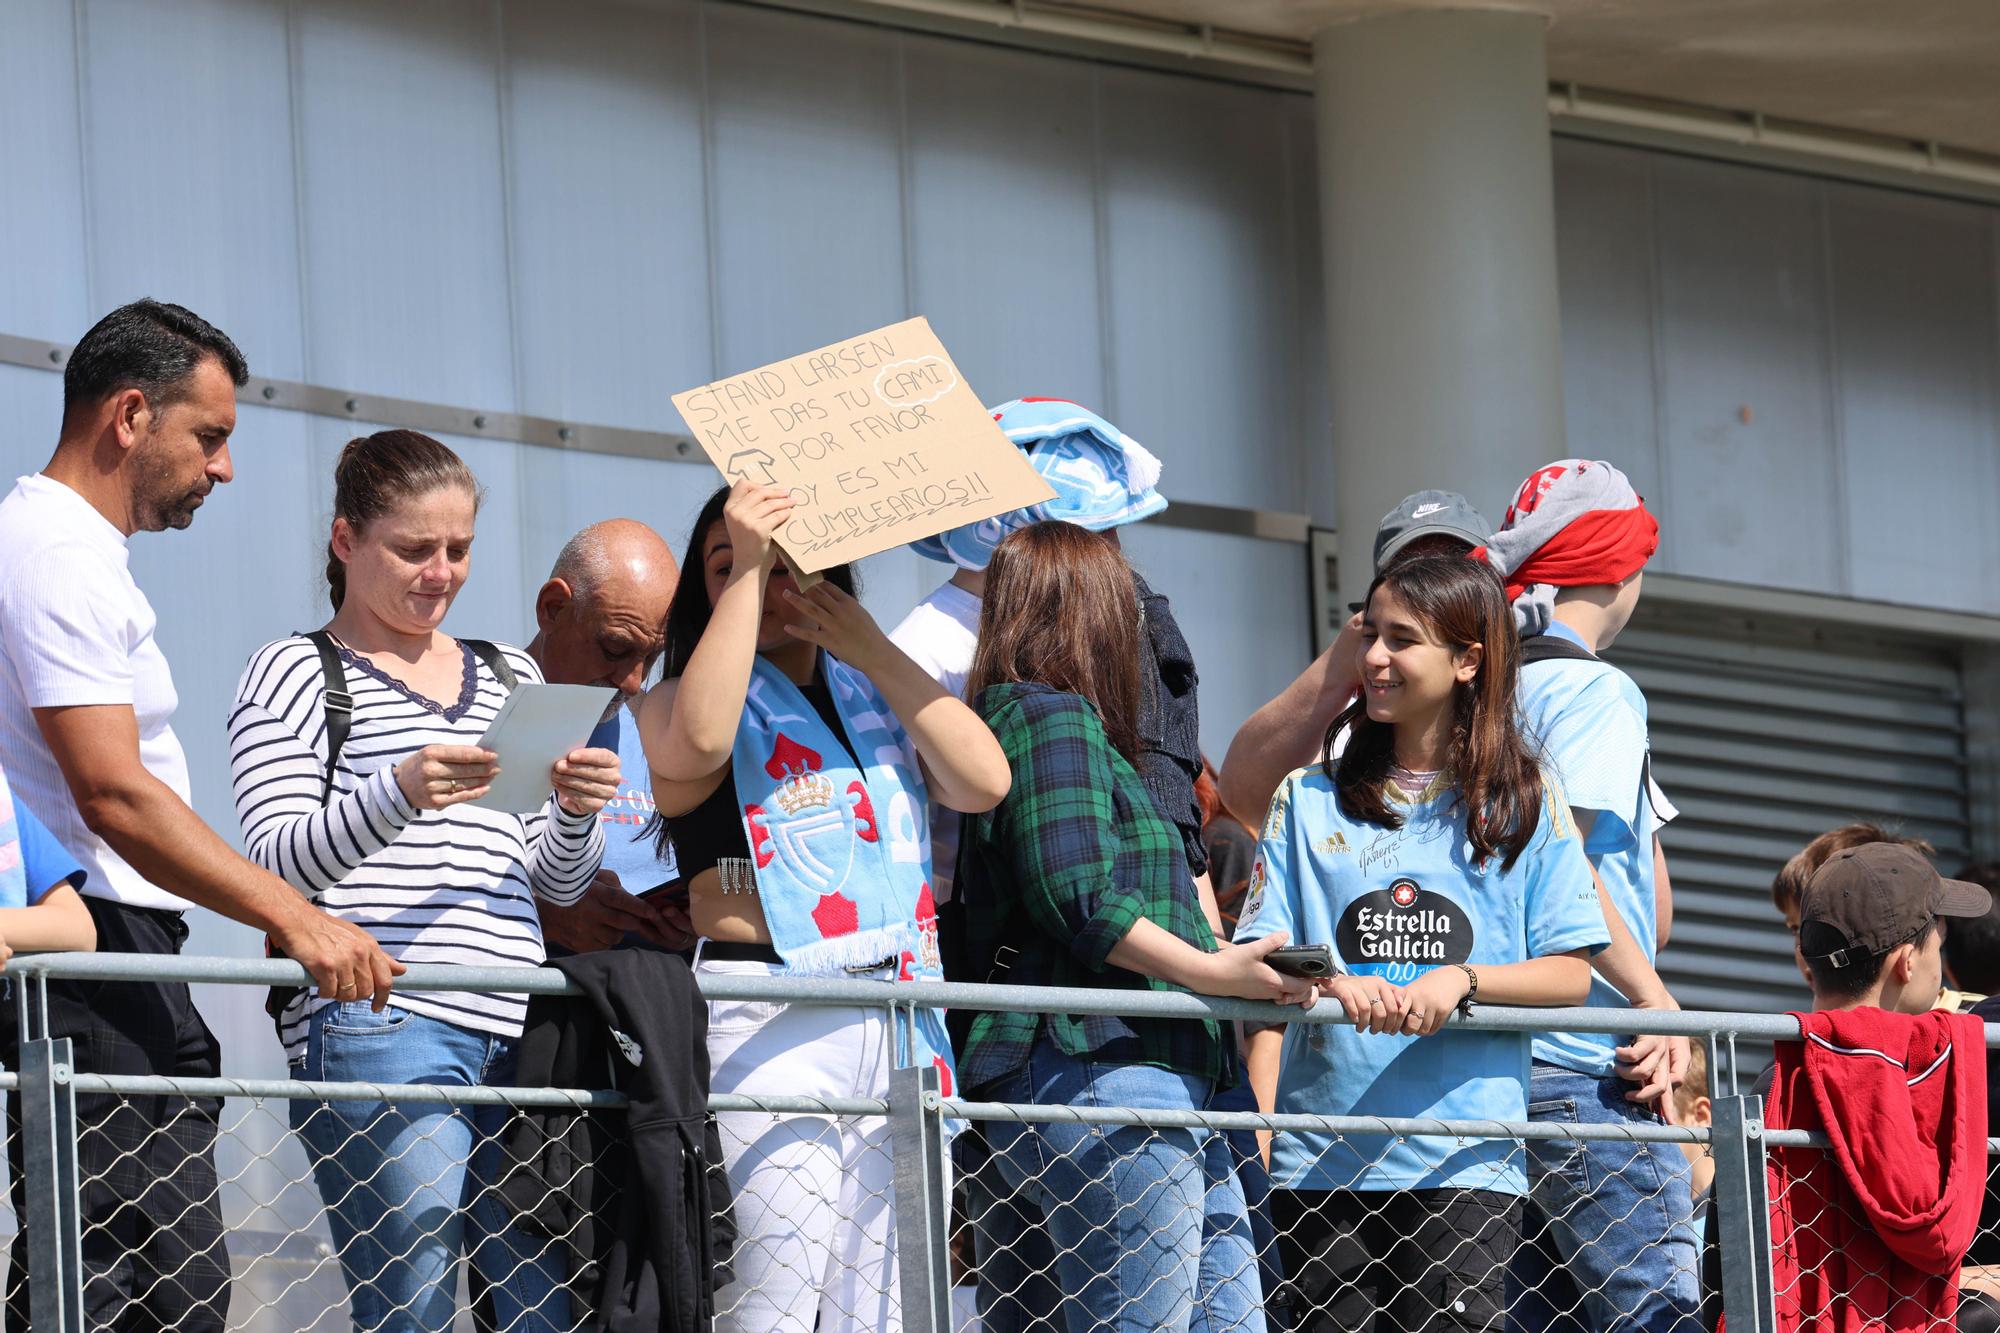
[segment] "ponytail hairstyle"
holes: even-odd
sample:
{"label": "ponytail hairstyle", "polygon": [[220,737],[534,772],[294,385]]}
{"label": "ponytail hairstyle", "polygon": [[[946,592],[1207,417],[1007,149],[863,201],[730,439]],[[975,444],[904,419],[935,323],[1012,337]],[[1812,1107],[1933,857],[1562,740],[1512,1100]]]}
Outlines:
{"label": "ponytail hairstyle", "polygon": [[[473,497],[475,512],[483,494],[478,482],[461,458],[448,447],[423,433],[396,428],[351,440],[342,450],[335,467],[334,518],[344,519],[358,537],[370,522],[385,515],[404,502],[449,487],[460,487]],[[328,540],[326,574],[332,608],[338,613],[345,597],[345,567]]]}
{"label": "ponytail hairstyle", "polygon": [[1068,522],[1044,520],[1008,534],[995,549],[987,568],[977,645],[965,690],[969,699],[996,683],[1034,682],[1083,697],[1096,707],[1109,742],[1127,760],[1135,760],[1139,750],[1140,678],[1140,614],[1132,569],[1110,537]]}
{"label": "ponytail hairstyle", "polygon": [[[1474,680],[1454,686],[1445,771],[1467,813],[1466,828],[1476,862],[1500,855],[1503,869],[1511,869],[1537,832],[1544,798],[1541,768],[1518,726],[1516,695],[1520,649],[1512,611],[1499,576],[1487,562],[1456,555],[1429,555],[1401,563],[1379,575],[1369,589],[1370,602],[1378,589],[1390,590],[1431,638],[1457,653],[1479,643],[1484,651]],[[1394,758],[1394,726],[1369,719],[1363,694],[1335,719],[1323,742],[1322,769],[1335,784],[1340,807],[1348,817],[1389,828],[1402,828],[1404,819],[1385,792]],[[1336,765],[1331,756],[1334,740],[1344,728],[1350,731],[1347,747]]]}

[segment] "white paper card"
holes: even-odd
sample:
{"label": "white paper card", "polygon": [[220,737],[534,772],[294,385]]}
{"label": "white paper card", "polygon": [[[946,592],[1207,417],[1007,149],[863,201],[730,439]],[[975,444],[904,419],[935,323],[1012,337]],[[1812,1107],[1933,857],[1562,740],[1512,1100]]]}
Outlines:
{"label": "white paper card", "polygon": [[554,763],[585,743],[615,699],[616,691],[609,687],[522,683],[509,694],[478,745],[497,754],[500,772],[487,793],[469,804],[524,815],[538,811],[551,795]]}

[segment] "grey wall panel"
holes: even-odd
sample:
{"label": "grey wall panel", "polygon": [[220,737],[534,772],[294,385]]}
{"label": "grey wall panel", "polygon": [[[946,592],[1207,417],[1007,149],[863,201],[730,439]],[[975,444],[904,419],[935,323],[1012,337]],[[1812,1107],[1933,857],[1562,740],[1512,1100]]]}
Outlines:
{"label": "grey wall panel", "polygon": [[94,310],[86,259],[86,231],[77,76],[78,63],[72,0],[11,0],[0,8],[0,182],[0,314],[0,328],[29,336],[74,339],[102,312]]}
{"label": "grey wall panel", "polygon": [[316,0],[299,8],[296,70],[306,254],[309,374],[322,382],[397,396],[510,408],[515,400],[494,17],[489,5],[458,0],[406,5],[379,0]]}
{"label": "grey wall panel", "polygon": [[[1555,168],[1567,455],[1607,459],[1623,470],[1657,511],[1662,505],[1656,424],[1651,156],[1638,151],[1592,143],[1557,140]],[[1509,496],[1476,498],[1492,521],[1500,522]],[[1655,566],[1673,570],[1681,553],[1671,541],[1663,545]]]}
{"label": "grey wall panel", "polygon": [[1659,509],[1679,572],[1782,587],[1845,592],[1839,526],[1842,498],[1829,406],[1820,185],[1805,179],[1663,156],[1655,164],[1662,331],[1663,477]]}
{"label": "grey wall panel", "polygon": [[1860,187],[1830,186],[1828,190],[1837,389],[1845,467],[1849,578],[1856,595],[1887,600],[1912,600],[1962,610],[2000,612],[2000,587],[1991,576],[2000,559],[2000,422],[1995,399],[1994,261],[1991,210]]}
{"label": "grey wall panel", "polygon": [[10,490],[15,478],[41,469],[56,443],[62,416],[62,387],[60,377],[46,372],[8,365],[0,365],[0,486]]}
{"label": "grey wall panel", "polygon": [[1968,849],[1965,731],[1959,666],[1954,655],[1898,639],[1832,631],[1821,625],[1722,616],[1645,603],[1609,655],[1646,693],[1656,773],[1682,814],[1662,832],[1677,903],[1672,938],[1660,958],[1661,972],[1687,1007],[1771,1012],[1802,1003],[1804,990],[1791,958],[1792,942],[1768,897],[1771,879],[1787,858],[1822,831],[1860,818],[1933,840],[1946,867],[1962,864]]}
{"label": "grey wall panel", "polygon": [[[267,0],[205,0],[168,6],[141,0],[89,0],[84,8],[90,73],[86,103],[93,286],[105,309],[145,294],[186,305],[231,334],[258,374],[297,379],[304,375],[285,9]],[[161,70],[173,69],[172,114],[161,114]]]}
{"label": "grey wall panel", "polygon": [[1295,446],[1302,456],[1306,498],[1297,506],[1323,526],[1335,525],[1334,465],[1328,387],[1329,361],[1326,328],[1314,110],[1309,98],[1284,98],[1278,107],[1284,119],[1287,152],[1286,177],[1293,274],[1287,285],[1294,310],[1291,377],[1295,390]]}
{"label": "grey wall panel", "polygon": [[715,270],[719,287],[719,373],[738,372],[901,319],[908,313],[904,261],[897,37],[878,29],[718,4],[707,9],[709,85],[712,112]]}
{"label": "grey wall panel", "polygon": [[680,429],[668,394],[713,379],[697,14],[687,4],[648,9],[518,0],[504,8],[509,189],[523,410],[533,414],[645,429]]}
{"label": "grey wall panel", "polygon": [[1087,64],[913,36],[905,39],[914,311],[929,316],[969,381],[989,404],[1027,395],[1067,397],[1093,406],[1104,401],[1094,167],[1093,68]]}
{"label": "grey wall panel", "polygon": [[1298,609],[1306,605],[1306,562],[1298,546],[1139,524],[1122,531],[1124,550],[1156,590],[1166,595],[1193,652],[1200,678],[1201,732],[1204,750],[1219,764],[1233,734],[1247,716],[1291,681],[1311,658],[1309,631]]}
{"label": "grey wall panel", "polygon": [[523,583],[518,597],[524,608],[531,606],[533,593],[546,576],[563,544],[580,529],[605,518],[628,517],[652,526],[679,558],[697,510],[720,479],[711,466],[582,454],[531,447],[523,450],[518,462],[522,503],[520,538]]}
{"label": "grey wall panel", "polygon": [[445,632],[524,646],[532,636],[531,594],[546,574],[546,569],[530,567],[523,517],[530,504],[522,476],[522,458],[536,446],[447,436],[438,437],[461,456],[479,480],[483,493],[471,571],[442,626]]}
{"label": "grey wall panel", "polygon": [[1102,155],[1110,269],[1112,419],[1162,456],[1168,490],[1218,503],[1294,510],[1305,473],[1298,446],[1292,289],[1298,271],[1287,219],[1287,122],[1280,95],[1123,69],[1106,69],[1101,76]]}

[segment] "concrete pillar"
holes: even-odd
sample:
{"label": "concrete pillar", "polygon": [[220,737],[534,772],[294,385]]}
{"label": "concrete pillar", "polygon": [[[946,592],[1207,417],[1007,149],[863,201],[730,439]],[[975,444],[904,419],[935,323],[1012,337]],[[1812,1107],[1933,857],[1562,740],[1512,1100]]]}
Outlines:
{"label": "concrete pillar", "polygon": [[1318,147],[1342,599],[1358,600],[1372,577],[1371,540],[1381,515],[1404,495],[1427,486],[1461,491],[1497,525],[1514,488],[1533,468],[1564,453],[1552,174],[1543,17],[1519,11],[1424,10],[1393,13],[1328,28],[1314,38]]}

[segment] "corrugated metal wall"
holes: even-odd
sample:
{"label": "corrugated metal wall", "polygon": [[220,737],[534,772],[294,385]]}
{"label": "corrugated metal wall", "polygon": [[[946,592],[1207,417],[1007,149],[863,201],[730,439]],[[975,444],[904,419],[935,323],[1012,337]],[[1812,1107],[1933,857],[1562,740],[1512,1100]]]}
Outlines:
{"label": "corrugated metal wall", "polygon": [[1989,576],[2000,557],[2000,398],[2000,279],[1994,264],[2000,209],[1601,144],[1557,140],[1556,165],[1568,438],[1572,453],[1615,460],[1628,470],[1664,524],[1657,569],[1746,583],[1989,614],[2000,613],[2000,584]]}
{"label": "corrugated metal wall", "polygon": [[1644,606],[1607,656],[1633,676],[1647,696],[1657,776],[1682,814],[1662,835],[1674,890],[1675,918],[1660,968],[1683,1007],[1769,1012],[1809,1007],[1810,998],[1793,959],[1791,938],[1768,896],[1775,871],[1814,836],[1842,824],[1863,820],[1930,841],[1946,874],[1970,860],[1964,696],[1957,656],[1945,647],[1797,624]]}

